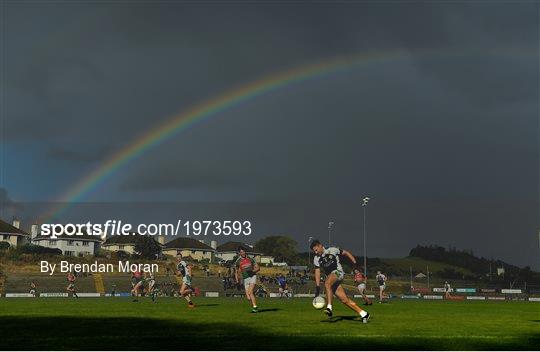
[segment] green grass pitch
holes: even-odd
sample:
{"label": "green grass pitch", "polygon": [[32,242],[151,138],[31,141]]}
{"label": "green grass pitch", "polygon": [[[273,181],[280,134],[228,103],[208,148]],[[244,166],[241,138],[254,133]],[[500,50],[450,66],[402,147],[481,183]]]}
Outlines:
{"label": "green grass pitch", "polygon": [[296,349],[304,350],[325,349],[365,350],[370,349],[501,349],[540,350],[540,302],[464,302],[397,300],[368,307],[372,317],[368,325],[355,320],[355,314],[337,301],[334,305],[334,317],[329,319],[311,306],[311,299],[261,299],[259,305],[261,312],[253,315],[246,300],[239,298],[200,298],[195,300],[198,308],[188,309],[184,299],[162,298],[155,305],[146,297],[136,303],[127,298],[84,298],[76,299],[54,298],[9,298],[0,300],[1,349],[63,350],[68,349],[140,350],[145,349],[233,349],[237,350]]}

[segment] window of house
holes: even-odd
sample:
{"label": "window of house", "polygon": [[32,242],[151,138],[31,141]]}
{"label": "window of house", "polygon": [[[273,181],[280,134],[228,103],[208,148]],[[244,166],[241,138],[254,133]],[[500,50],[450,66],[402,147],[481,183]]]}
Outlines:
{"label": "window of house", "polygon": [[68,245],[72,246],[73,244],[74,246],[74,240],[68,240]]}
{"label": "window of house", "polygon": [[74,254],[74,251],[65,251],[64,254],[66,256],[74,256],[75,252]]}
{"label": "window of house", "polygon": [[52,246],[56,246],[56,242],[58,241],[55,240],[49,240],[49,245]]}
{"label": "window of house", "polygon": [[82,244],[82,246],[89,246],[89,241],[83,241]]}
{"label": "window of house", "polygon": [[120,245],[118,246],[120,250],[123,250],[125,246],[124,245]]}

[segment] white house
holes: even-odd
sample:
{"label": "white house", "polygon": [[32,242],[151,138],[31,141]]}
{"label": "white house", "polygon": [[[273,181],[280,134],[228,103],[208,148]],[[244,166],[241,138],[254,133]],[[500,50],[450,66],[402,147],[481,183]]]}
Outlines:
{"label": "white house", "polygon": [[[238,253],[238,248],[243,247],[247,249],[246,254],[251,257],[254,258],[257,263],[261,263],[262,253],[256,252],[251,245],[239,242],[230,241],[223,244],[224,245],[217,246],[216,251],[216,258],[227,261],[232,261],[237,257]],[[269,258],[264,259],[268,260]]]}
{"label": "white house", "polygon": [[260,264],[266,265],[271,264],[273,265],[274,263],[274,258],[273,256],[265,255],[261,255],[260,258]]}
{"label": "white house", "polygon": [[102,242],[101,237],[86,234],[69,236],[65,234],[58,235],[56,239],[51,239],[50,236],[46,236],[39,234],[32,238],[32,243],[38,245],[45,247],[60,249],[65,256],[78,256],[95,255],[99,249]]}
{"label": "white house", "polygon": [[0,221],[0,242],[5,242],[9,243],[10,247],[17,247],[30,242],[30,236],[31,235],[20,229],[20,221],[16,219],[13,220],[13,225],[10,224],[1,220]]}
{"label": "white house", "polygon": [[162,251],[164,254],[174,256],[174,257],[180,254],[184,257],[190,257],[195,260],[199,261],[208,259],[206,260],[212,261],[215,253],[215,249],[205,244],[204,241],[199,241],[192,238],[182,237],[166,243]]}
{"label": "white house", "polygon": [[[101,248],[114,252],[123,251],[129,254],[136,254],[135,247],[137,238],[142,235],[135,233],[128,235],[117,235],[108,237],[105,241],[101,246]],[[160,244],[163,248],[165,236],[158,236],[156,242]]]}

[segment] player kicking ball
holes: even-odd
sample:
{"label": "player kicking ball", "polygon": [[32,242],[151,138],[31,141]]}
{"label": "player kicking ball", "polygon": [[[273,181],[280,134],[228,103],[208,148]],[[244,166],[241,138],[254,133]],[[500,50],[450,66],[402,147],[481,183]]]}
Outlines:
{"label": "player kicking ball", "polygon": [[194,308],[195,306],[191,299],[191,295],[194,291],[192,287],[192,265],[187,263],[182,259],[182,255],[180,253],[177,257],[177,274],[182,275],[182,284],[180,288],[180,295],[185,298],[188,303],[188,308]]}
{"label": "player kicking ball", "polygon": [[314,260],[315,272],[316,292],[315,296],[320,295],[321,268],[326,275],[325,285],[325,289],[327,300],[327,308],[324,310],[328,317],[332,317],[333,314],[332,305],[333,296],[336,295],[339,300],[348,307],[358,313],[363,323],[367,323],[370,317],[369,313],[363,310],[352,300],[347,296],[342,284],[344,276],[344,272],[340,262],[339,255],[345,256],[356,266],[356,261],[353,255],[349,252],[335,247],[325,248],[320,241],[314,240],[310,246],[315,255]]}
{"label": "player kicking ball", "polygon": [[236,268],[235,275],[236,283],[239,284],[239,274],[241,274],[243,279],[246,297],[252,305],[252,313],[258,313],[258,309],[254,292],[254,288],[256,284],[257,278],[256,274],[260,269],[258,265],[253,258],[248,257],[246,252],[243,247],[239,247],[238,250],[239,255],[235,263]]}

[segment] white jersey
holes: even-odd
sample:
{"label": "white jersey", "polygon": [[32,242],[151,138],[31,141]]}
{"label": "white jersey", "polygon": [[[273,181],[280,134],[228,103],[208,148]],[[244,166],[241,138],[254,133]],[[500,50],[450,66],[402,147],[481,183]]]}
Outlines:
{"label": "white jersey", "polygon": [[385,285],[385,283],[387,279],[385,275],[383,274],[379,274],[376,276],[376,280],[380,286]]}
{"label": "white jersey", "polygon": [[342,252],[342,250],[336,247],[331,247],[329,248],[325,248],[323,252],[320,256],[315,254],[313,262],[316,268],[322,268],[323,272],[328,275],[334,271],[337,270],[341,272],[343,271],[340,261],[339,256]]}
{"label": "white jersey", "polygon": [[177,270],[180,271],[181,275],[184,277],[188,276],[189,271],[188,270],[188,264],[184,261],[183,260],[178,263],[177,266]]}

